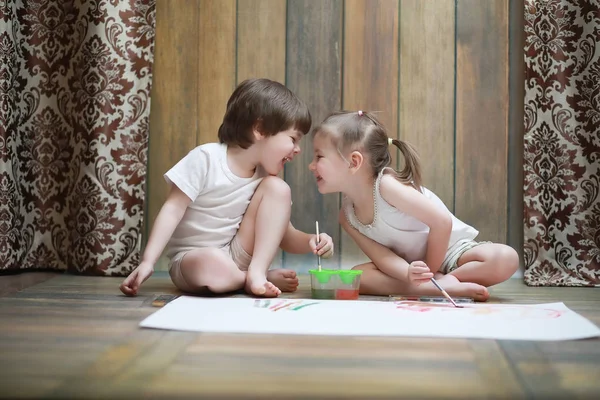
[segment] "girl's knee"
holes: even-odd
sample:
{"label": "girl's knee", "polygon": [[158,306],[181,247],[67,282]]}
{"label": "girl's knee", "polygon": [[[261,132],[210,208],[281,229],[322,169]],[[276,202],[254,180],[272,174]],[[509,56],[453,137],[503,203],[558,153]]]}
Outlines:
{"label": "girl's knee", "polygon": [[357,270],[366,271],[378,269],[376,267],[373,263],[365,263],[363,264],[357,265],[351,268],[353,270]]}
{"label": "girl's knee", "polygon": [[519,256],[515,249],[508,246],[504,246],[502,253],[502,258],[507,269],[510,269],[511,275],[517,271],[519,267]]}
{"label": "girl's knee", "polygon": [[511,247],[503,244],[499,244],[496,248],[493,256],[495,260],[496,260],[506,267],[509,268],[518,267],[519,259],[517,252]]}
{"label": "girl's knee", "polygon": [[496,269],[498,276],[499,280],[503,281],[509,278],[518,270],[519,266],[519,258],[518,254],[511,246],[501,245],[494,254],[494,258],[496,262]]}

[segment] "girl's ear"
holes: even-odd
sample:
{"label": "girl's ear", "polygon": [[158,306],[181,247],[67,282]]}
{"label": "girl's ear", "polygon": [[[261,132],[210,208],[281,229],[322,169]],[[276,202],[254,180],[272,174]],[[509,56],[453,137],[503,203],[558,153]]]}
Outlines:
{"label": "girl's ear", "polygon": [[364,158],[362,154],[358,151],[353,151],[350,155],[349,159],[350,163],[350,169],[353,173],[354,172],[358,171],[364,162]]}

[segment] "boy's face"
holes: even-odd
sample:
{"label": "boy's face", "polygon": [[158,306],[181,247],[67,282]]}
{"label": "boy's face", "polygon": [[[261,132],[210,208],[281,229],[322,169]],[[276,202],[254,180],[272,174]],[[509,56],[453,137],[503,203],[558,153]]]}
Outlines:
{"label": "boy's face", "polygon": [[304,134],[294,128],[291,128],[268,137],[264,137],[261,141],[262,149],[262,155],[261,164],[268,174],[274,176],[278,175],[283,169],[285,164],[293,159],[301,151],[300,146],[300,141]]}
{"label": "boy's face", "polygon": [[348,162],[341,157],[331,140],[322,133],[317,133],[313,139],[313,146],[314,156],[313,160],[309,165],[309,169],[314,175],[316,179],[319,192],[323,194],[330,193],[334,193],[342,191],[343,182],[346,178],[345,172],[348,171]]}

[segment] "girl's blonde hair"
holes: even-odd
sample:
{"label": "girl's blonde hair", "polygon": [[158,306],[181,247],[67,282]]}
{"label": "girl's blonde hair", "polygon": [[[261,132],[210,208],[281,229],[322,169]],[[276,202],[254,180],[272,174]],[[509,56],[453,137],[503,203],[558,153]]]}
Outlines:
{"label": "girl's blonde hair", "polygon": [[[321,124],[314,128],[313,135],[320,134],[326,135],[332,142],[342,157],[349,152],[357,150],[362,152],[368,157],[375,179],[383,169],[390,166],[392,159],[389,149],[390,139],[384,126],[372,113],[361,111],[356,112],[344,111],[338,111],[329,115]],[[410,144],[398,139],[392,139],[392,143],[400,150],[404,159],[404,166],[399,172],[394,168],[396,177],[400,182],[411,185],[421,192],[421,168],[418,153]]]}

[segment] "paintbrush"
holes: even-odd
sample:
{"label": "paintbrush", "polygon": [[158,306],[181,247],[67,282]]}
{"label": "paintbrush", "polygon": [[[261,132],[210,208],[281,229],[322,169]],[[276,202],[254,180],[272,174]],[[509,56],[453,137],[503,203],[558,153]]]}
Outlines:
{"label": "paintbrush", "polygon": [[432,277],[433,278],[430,278],[432,282],[442,293],[456,308],[462,308],[462,306],[457,305],[457,304],[445,290],[438,284],[436,280]]}
{"label": "paintbrush", "polygon": [[[318,221],[316,221],[316,237],[317,245],[318,245],[320,241],[319,234],[319,230]],[[318,263],[318,270],[321,271],[321,258],[317,251]]]}

